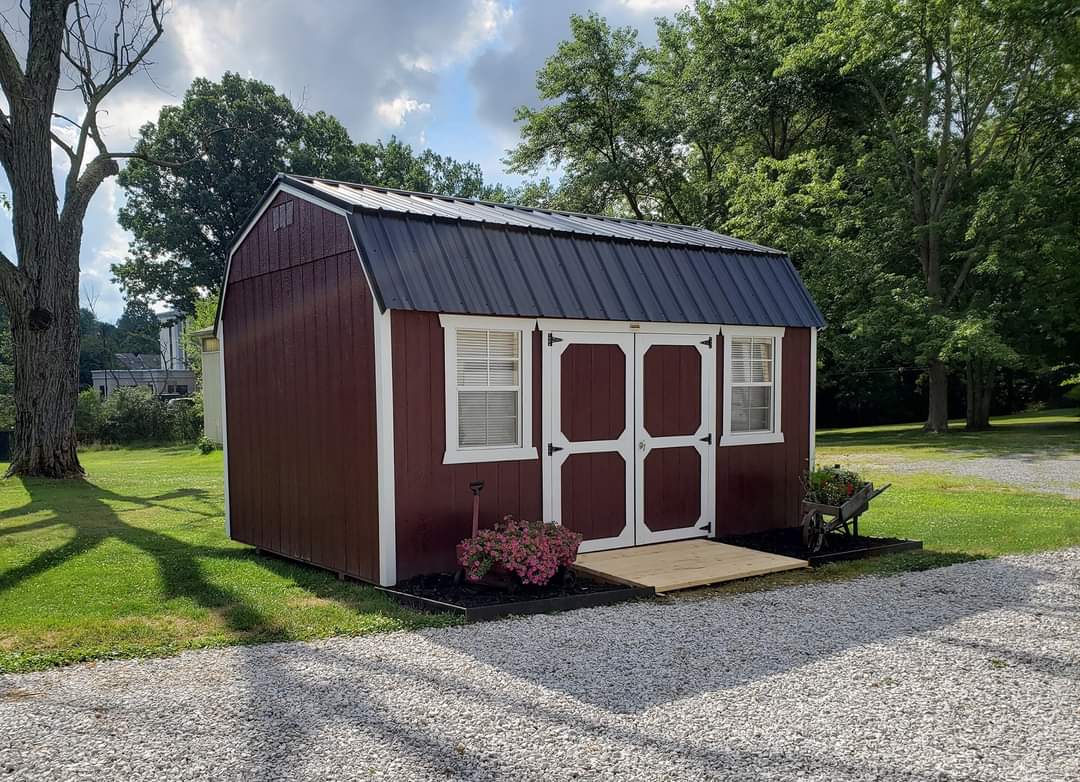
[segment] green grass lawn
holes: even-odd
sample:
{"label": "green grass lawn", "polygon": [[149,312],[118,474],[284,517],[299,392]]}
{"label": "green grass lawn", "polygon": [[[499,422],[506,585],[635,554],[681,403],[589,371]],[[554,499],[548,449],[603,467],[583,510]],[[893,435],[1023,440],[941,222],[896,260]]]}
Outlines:
{"label": "green grass lawn", "polygon": [[[202,456],[188,448],[145,448],[84,453],[85,481],[0,481],[0,671],[20,671],[85,660],[164,654],[198,647],[367,633],[451,623],[450,618],[425,616],[398,607],[372,589],[316,569],[255,555],[251,548],[224,538],[221,453]],[[899,460],[938,461],[1024,453],[1046,458],[1080,454],[1080,420],[1073,411],[1050,412],[999,419],[990,433],[926,435],[915,425],[819,432],[818,462],[884,462],[866,473],[876,482],[893,481],[893,488],[874,501],[860,528],[866,534],[916,538],[925,541],[926,550],[756,579],[698,593],[729,592],[934,567],[975,558],[1080,545],[1080,501],[978,479],[949,476],[944,470],[906,471],[889,468]]]}
{"label": "green grass lawn", "polygon": [[[947,434],[925,434],[917,424],[819,431],[817,442],[817,463],[886,463],[863,472],[878,484],[893,482],[893,487],[877,499],[859,527],[866,534],[922,539],[929,550],[976,555],[995,555],[1026,552],[1080,545],[1080,501],[1052,494],[1038,493],[1024,486],[948,474],[947,468],[928,470],[930,465],[946,460],[1029,455],[1039,460],[1080,456],[1080,410],[1062,410],[1020,414],[992,420],[992,430],[973,434],[963,431],[961,421]],[[922,471],[914,473],[889,468],[889,464],[917,461]]]}
{"label": "green grass lawn", "polygon": [[228,541],[224,534],[221,452],[203,456],[190,449],[147,449],[88,452],[81,457],[88,476],[82,481],[7,480],[0,482],[0,671],[19,671],[90,659],[166,654],[188,648],[375,632],[447,623],[449,619],[426,616],[402,609],[368,586],[338,580],[328,572],[256,555],[250,547]]}

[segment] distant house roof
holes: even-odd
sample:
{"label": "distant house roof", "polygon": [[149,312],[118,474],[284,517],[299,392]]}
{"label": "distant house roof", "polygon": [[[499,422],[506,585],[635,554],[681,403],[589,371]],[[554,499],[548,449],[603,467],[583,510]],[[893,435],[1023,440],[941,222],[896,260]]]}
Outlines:
{"label": "distant house roof", "polygon": [[376,297],[383,308],[469,314],[633,321],[819,327],[825,322],[788,257],[781,251],[694,227],[576,214],[280,174],[255,213],[282,187],[323,202],[345,213]]}
{"label": "distant house roof", "polygon": [[116,359],[120,364],[123,369],[130,370],[156,369],[160,367],[160,357],[155,354],[129,353],[118,353],[114,354]]}

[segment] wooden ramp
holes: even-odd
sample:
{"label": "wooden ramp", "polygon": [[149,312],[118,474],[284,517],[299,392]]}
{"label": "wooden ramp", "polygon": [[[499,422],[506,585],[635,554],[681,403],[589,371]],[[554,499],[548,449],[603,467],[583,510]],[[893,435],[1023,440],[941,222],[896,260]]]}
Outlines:
{"label": "wooden ramp", "polygon": [[573,568],[603,580],[638,586],[652,587],[659,593],[796,569],[810,567],[807,561],[731,545],[697,539],[580,554]]}

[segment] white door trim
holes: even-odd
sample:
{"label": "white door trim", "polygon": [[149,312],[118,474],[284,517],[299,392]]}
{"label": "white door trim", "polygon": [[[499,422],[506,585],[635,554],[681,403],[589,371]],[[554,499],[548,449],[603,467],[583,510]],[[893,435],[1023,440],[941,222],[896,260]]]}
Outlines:
{"label": "white door trim", "polygon": [[[688,335],[674,334],[638,334],[635,340],[635,434],[637,441],[635,451],[635,489],[636,493],[635,544],[639,545],[703,537],[707,537],[715,527],[714,510],[714,459],[716,439],[715,421],[716,341],[708,339],[708,332]],[[654,437],[647,432],[644,420],[644,358],[650,347],[663,345],[690,346],[697,349],[701,363],[701,406],[698,430],[689,435]],[[698,451],[701,461],[700,492],[700,516],[691,526],[661,531],[650,531],[645,522],[645,491],[644,468],[645,459],[652,450],[675,447],[691,447]]]}

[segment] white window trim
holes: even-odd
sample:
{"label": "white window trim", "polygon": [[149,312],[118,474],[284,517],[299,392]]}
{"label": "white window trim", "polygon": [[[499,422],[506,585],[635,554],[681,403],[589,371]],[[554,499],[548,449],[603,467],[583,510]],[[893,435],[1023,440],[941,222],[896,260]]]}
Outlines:
{"label": "white window trim", "polygon": [[[785,329],[781,327],[737,326],[721,326],[723,340],[723,412],[722,431],[718,446],[738,446],[777,443],[785,442],[782,427],[782,345]],[[731,337],[771,337],[775,339],[775,345],[773,359],[773,431],[767,432],[735,433],[731,431],[731,401],[732,391],[731,376]]]}
{"label": "white window trim", "polygon": [[[452,315],[441,314],[440,322],[444,330],[444,371],[446,442],[443,464],[459,464],[502,461],[534,460],[539,457],[533,443],[532,406],[533,401],[532,368],[533,349],[532,336],[537,321],[530,319]],[[460,329],[515,331],[519,333],[521,350],[520,368],[521,390],[521,445],[516,447],[482,448],[458,448],[458,410],[456,368],[457,341],[456,332]]]}

